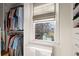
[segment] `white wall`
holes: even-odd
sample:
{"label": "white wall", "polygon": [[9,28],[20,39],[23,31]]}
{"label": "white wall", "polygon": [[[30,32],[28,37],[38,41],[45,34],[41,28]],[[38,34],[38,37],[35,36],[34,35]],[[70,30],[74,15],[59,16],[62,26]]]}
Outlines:
{"label": "white wall", "polygon": [[[57,56],[58,55],[58,56],[72,56],[73,55],[73,47],[72,47],[72,14],[73,12],[72,12],[72,4],[60,4],[60,14],[59,15],[61,15],[59,16],[59,20],[60,20],[60,38],[59,39],[60,39],[60,44],[59,45],[55,47],[55,55]],[[31,11],[31,8],[29,8],[30,7],[30,4],[24,4],[24,55],[27,55],[29,53],[29,51],[32,51],[32,50],[27,49],[29,47],[29,44],[30,46],[36,46],[32,44],[30,45],[29,40],[33,38],[31,37],[31,25],[33,24],[31,22],[33,21],[31,19],[32,17],[31,17],[31,12],[30,11]],[[32,54],[30,53],[29,55]],[[40,47],[42,48],[41,46]],[[49,48],[49,47],[48,47]],[[50,50],[50,49],[49,49]]]}
{"label": "white wall", "polygon": [[60,55],[65,56],[72,56],[73,54],[72,40],[72,16],[73,16],[72,12],[73,14],[72,9],[72,4],[64,3],[62,4],[60,4],[60,15],[59,13],[60,17],[60,47],[59,45],[60,51]]}
{"label": "white wall", "polygon": [[29,6],[30,8],[29,4],[24,4],[24,55],[27,55],[27,48],[29,43],[30,37],[30,32],[29,34],[30,30],[30,10]]}
{"label": "white wall", "polygon": [[[39,45],[40,44],[33,44],[29,41],[32,39],[33,39],[32,34],[32,12],[33,10],[31,5],[33,4],[24,4],[24,55],[27,56],[31,56],[40,55],[38,54],[43,55],[51,55],[52,51],[52,47]],[[45,53],[46,54],[43,53],[44,51]],[[38,48],[39,48],[39,49],[38,50]]]}

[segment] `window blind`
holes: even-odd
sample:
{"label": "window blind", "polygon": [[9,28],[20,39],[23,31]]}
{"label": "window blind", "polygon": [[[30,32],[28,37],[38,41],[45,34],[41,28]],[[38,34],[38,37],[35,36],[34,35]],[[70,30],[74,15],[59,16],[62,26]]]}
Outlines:
{"label": "window blind", "polygon": [[39,20],[44,19],[55,18],[55,4],[51,3],[49,4],[42,4],[37,6],[33,6],[34,10],[33,11],[33,18],[34,20],[38,20],[41,19]]}

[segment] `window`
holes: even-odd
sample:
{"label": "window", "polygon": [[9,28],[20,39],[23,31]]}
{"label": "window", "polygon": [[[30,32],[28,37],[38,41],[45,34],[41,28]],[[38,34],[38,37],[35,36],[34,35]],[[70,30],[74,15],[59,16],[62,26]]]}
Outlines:
{"label": "window", "polygon": [[54,30],[56,25],[56,21],[52,19],[45,19],[43,20],[39,20],[34,22],[35,32],[34,30],[35,34],[35,39],[39,40],[50,41],[54,41]]}
{"label": "window", "polygon": [[32,30],[33,28],[33,33],[32,37],[33,35],[32,42],[33,43],[43,44],[52,45],[52,43],[57,41],[57,40],[56,36],[59,34],[55,34],[58,32],[57,27],[58,24],[56,23],[58,23],[57,20],[58,19],[56,13],[57,15],[56,10],[58,12],[56,9],[56,4],[52,3],[34,3],[33,6],[33,18],[32,16],[33,20],[33,23],[32,21],[33,26]]}

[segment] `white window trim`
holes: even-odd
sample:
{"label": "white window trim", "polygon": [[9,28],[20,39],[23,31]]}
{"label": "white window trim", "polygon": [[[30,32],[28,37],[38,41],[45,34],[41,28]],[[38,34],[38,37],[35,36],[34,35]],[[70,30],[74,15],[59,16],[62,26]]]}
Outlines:
{"label": "white window trim", "polygon": [[[35,39],[34,28],[35,26],[33,25],[33,21],[32,21],[32,39],[30,39],[30,43],[34,44],[45,45],[45,46],[55,46],[55,45],[59,45],[59,32],[61,31],[59,30],[59,4],[56,4],[56,17],[54,18],[56,20],[56,27],[54,31],[55,31],[55,37],[54,37],[54,41],[51,41],[49,42],[49,41],[44,41],[44,40],[37,40],[37,39]],[[44,21],[44,20],[37,20],[37,21],[34,21],[34,22],[38,22],[38,21]],[[46,20],[45,21],[47,21],[48,19]],[[49,19],[50,21],[51,19]],[[52,19],[52,21],[54,20]],[[33,10],[32,10],[33,13]],[[33,20],[33,19],[32,20]]]}

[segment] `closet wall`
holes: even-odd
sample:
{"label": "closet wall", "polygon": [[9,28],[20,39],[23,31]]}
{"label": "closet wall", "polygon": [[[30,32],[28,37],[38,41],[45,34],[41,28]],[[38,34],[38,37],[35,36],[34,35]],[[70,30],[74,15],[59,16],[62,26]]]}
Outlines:
{"label": "closet wall", "polygon": [[[32,21],[33,13],[33,9],[32,5],[34,4],[29,3],[31,4],[24,4],[24,55],[27,56],[38,56],[42,55],[40,56],[46,55],[47,56],[51,56],[51,54],[53,50],[53,48],[51,46],[38,44],[32,43],[31,41],[33,38],[32,34],[33,26],[32,28],[33,22],[32,24],[33,19]],[[28,24],[28,25],[27,26],[27,24]]]}
{"label": "closet wall", "polygon": [[[73,16],[72,18],[73,13],[73,9],[72,4],[59,4],[59,13],[60,27],[59,25],[60,29],[60,39],[59,37],[60,41],[59,39],[59,45],[55,46],[55,51],[54,49],[55,56],[73,56],[74,55],[73,52],[72,40],[73,42],[72,33],[72,20]],[[32,8],[31,10],[32,7],[29,5],[31,4],[24,4],[24,13],[25,11],[24,16],[24,30],[25,28],[24,35],[24,40],[25,38],[24,43],[24,52],[25,50],[24,55],[28,56],[27,55],[33,55],[29,52],[29,54],[28,53],[28,51],[30,51],[33,53],[34,56],[36,53],[34,49],[30,49],[31,45],[33,47],[38,47],[43,48],[46,49],[44,48],[48,49],[50,51],[51,51],[51,47],[48,47],[46,48],[46,46],[41,47],[43,46],[40,45],[35,45],[30,43],[30,39],[32,39],[32,37],[28,35],[31,35],[31,26],[32,22],[31,18],[32,19],[30,10],[31,12]]]}
{"label": "closet wall", "polygon": [[57,48],[56,46],[56,55],[60,56],[58,55],[63,56],[73,56],[74,55],[73,52],[73,48],[72,43],[73,45],[72,41],[73,43],[72,33],[73,31],[72,30],[72,26],[73,12],[73,6],[72,5],[74,4],[70,3],[72,4],[68,3],[70,4],[66,3],[62,3],[61,5],[60,3],[60,10],[59,8],[60,13],[59,11],[60,14],[59,15],[60,19],[59,17],[60,21],[60,44]]}

